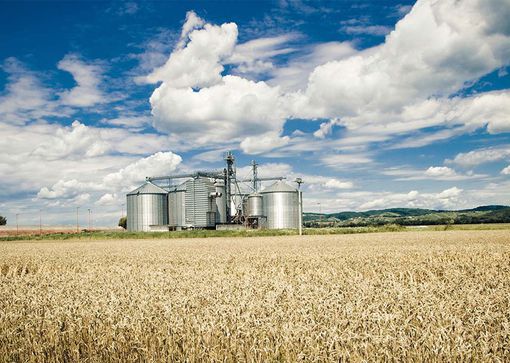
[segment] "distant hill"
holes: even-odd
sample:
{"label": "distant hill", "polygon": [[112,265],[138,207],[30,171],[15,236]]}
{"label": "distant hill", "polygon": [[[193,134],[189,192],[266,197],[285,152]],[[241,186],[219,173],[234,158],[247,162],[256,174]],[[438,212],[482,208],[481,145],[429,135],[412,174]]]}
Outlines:
{"label": "distant hill", "polygon": [[481,206],[471,209],[464,210],[460,210],[461,212],[474,211],[492,211],[503,210],[509,208],[509,206],[497,205],[490,205],[486,206]]}
{"label": "distant hill", "polygon": [[463,210],[450,211],[448,210],[436,210],[413,208],[394,208],[379,210],[372,210],[361,212],[356,212],[350,211],[326,214],[312,213],[304,213],[303,219],[306,226],[365,226],[391,224],[410,225],[460,224],[485,223],[510,223],[510,207],[501,205],[489,205]]}

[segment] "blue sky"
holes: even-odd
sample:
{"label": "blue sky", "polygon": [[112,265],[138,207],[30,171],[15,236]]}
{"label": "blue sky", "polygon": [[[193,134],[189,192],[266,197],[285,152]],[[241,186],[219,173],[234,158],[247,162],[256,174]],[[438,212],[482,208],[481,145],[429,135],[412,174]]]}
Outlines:
{"label": "blue sky", "polygon": [[355,1],[313,2],[284,0],[252,2],[2,2],[0,8],[0,211],[11,223],[19,213],[24,224],[38,222],[39,209],[45,211],[46,224],[74,223],[76,207],[94,210],[94,224],[114,225],[120,215],[126,192],[141,183],[145,176],[222,167],[221,153],[232,149],[238,160],[239,175],[247,174],[250,160],[258,160],[261,174],[303,177],[305,211],[332,211],[409,207],[457,209],[487,204],[510,204],[510,25],[510,4],[505,0],[455,1]]}

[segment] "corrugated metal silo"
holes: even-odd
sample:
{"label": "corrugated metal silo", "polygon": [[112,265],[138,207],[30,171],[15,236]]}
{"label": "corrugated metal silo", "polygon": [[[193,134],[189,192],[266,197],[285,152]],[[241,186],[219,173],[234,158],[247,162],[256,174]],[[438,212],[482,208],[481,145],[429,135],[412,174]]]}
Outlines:
{"label": "corrugated metal silo", "polygon": [[209,178],[194,178],[185,182],[186,187],[185,202],[185,215],[186,225],[190,227],[201,228],[210,227],[214,227],[216,218],[215,216],[216,210],[215,198],[210,197],[217,192],[214,183]]}
{"label": "corrugated metal silo", "polygon": [[262,195],[258,193],[253,193],[248,196],[247,203],[247,216],[250,217],[259,217],[264,215],[263,206],[263,202]]}
{"label": "corrugated metal silo", "polygon": [[186,191],[186,184],[184,183],[170,190],[168,196],[168,205],[169,213],[168,211],[169,221],[169,227],[182,227],[186,226],[186,217],[185,213],[186,207],[186,201],[185,197]]}
{"label": "corrugated metal silo", "polygon": [[299,199],[297,190],[283,181],[278,181],[260,192],[263,198],[263,206],[264,214],[267,218],[267,227],[270,229],[293,229],[299,227]]}
{"label": "corrugated metal silo", "polygon": [[150,226],[155,225],[168,225],[168,206],[167,191],[149,182],[147,182],[138,188],[127,194],[127,231],[151,231]]}

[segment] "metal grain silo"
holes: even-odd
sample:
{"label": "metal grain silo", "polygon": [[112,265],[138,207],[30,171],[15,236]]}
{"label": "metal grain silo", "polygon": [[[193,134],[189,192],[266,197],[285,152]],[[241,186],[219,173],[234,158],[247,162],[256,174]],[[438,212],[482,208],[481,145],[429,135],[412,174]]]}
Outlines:
{"label": "metal grain silo", "polygon": [[150,226],[159,226],[168,224],[168,206],[167,191],[149,182],[147,182],[138,188],[127,194],[127,231],[149,231],[151,230]]}
{"label": "metal grain silo", "polygon": [[170,190],[168,196],[168,210],[169,226],[175,228],[181,228],[186,226],[186,217],[185,213],[186,207],[186,201],[185,197],[186,191],[186,184],[184,183],[171,189]]}
{"label": "metal grain silo", "polygon": [[260,192],[263,198],[263,206],[264,214],[267,218],[267,228],[272,229],[293,229],[299,227],[299,199],[297,190],[283,181],[278,181]]}
{"label": "metal grain silo", "polygon": [[247,201],[247,211],[246,213],[248,217],[259,217],[264,215],[263,206],[263,199],[261,194],[257,193],[253,193],[248,196]]}
{"label": "metal grain silo", "polygon": [[226,194],[225,185],[223,181],[218,180],[214,183],[217,195],[216,200],[216,223],[225,223],[227,222],[226,199]]}
{"label": "metal grain silo", "polygon": [[185,202],[185,216],[186,226],[197,228],[214,227],[216,222],[216,208],[215,199],[211,196],[216,194],[216,189],[214,185],[214,182],[207,178],[194,178],[185,182],[186,187]]}

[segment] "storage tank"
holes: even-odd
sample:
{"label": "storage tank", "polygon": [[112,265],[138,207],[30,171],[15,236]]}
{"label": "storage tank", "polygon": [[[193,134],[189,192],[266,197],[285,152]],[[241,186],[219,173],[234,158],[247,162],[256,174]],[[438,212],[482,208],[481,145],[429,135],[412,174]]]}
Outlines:
{"label": "storage tank", "polygon": [[174,228],[186,226],[185,212],[186,208],[185,192],[186,194],[186,184],[184,183],[171,189],[168,194],[168,210],[169,226]]}
{"label": "storage tank", "polygon": [[226,200],[226,194],[225,185],[223,181],[218,180],[214,183],[218,197],[216,199],[216,207],[217,211],[216,216],[216,223],[227,223]]}
{"label": "storage tank", "polygon": [[146,183],[126,195],[127,199],[127,231],[149,231],[151,230],[150,226],[163,225],[168,225],[168,201],[167,196],[168,192],[160,187],[149,182]]}
{"label": "storage tank", "polygon": [[185,198],[185,226],[198,228],[211,227],[215,226],[216,203],[211,196],[215,194],[216,190],[214,182],[207,178],[194,178],[185,182],[186,189]]}
{"label": "storage tank", "polygon": [[253,193],[248,196],[247,203],[247,211],[246,213],[248,217],[259,217],[264,215],[263,206],[263,202],[262,195],[258,193]]}
{"label": "storage tank", "polygon": [[299,227],[299,199],[297,190],[283,181],[278,181],[260,192],[263,198],[263,208],[264,214],[267,218],[267,228],[272,229],[293,229]]}

